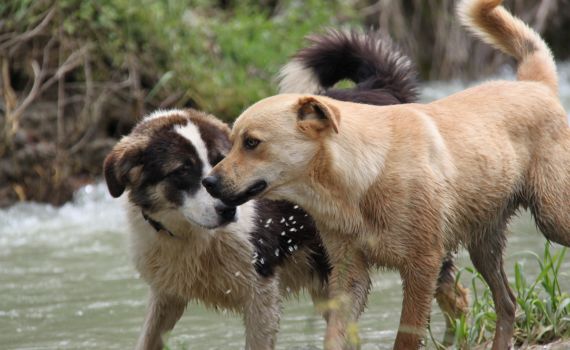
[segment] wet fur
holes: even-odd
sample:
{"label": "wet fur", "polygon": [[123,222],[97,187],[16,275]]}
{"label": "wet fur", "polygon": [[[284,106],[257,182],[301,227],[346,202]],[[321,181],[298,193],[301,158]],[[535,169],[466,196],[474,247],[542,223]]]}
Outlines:
{"label": "wet fur", "polygon": [[[347,326],[358,318],[358,307],[364,298],[370,267],[375,265],[398,269],[403,280],[404,302],[394,349],[417,349],[424,335],[436,282],[448,279],[438,272],[445,252],[463,245],[468,249],[473,263],[492,289],[497,315],[497,327],[493,343],[493,350],[508,349],[511,345],[515,311],[515,301],[504,272],[502,255],[505,244],[505,230],[509,220],[519,208],[529,208],[542,232],[550,240],[570,247],[570,129],[558,96],[555,64],[548,48],[539,36],[500,6],[501,0],[465,0],[460,3],[459,12],[465,25],[486,41],[518,59],[518,82],[500,81],[486,83],[429,104],[411,104],[380,107],[339,101],[316,95],[286,94],[265,99],[248,108],[236,121],[232,133],[233,147],[229,154],[210,174],[218,178],[217,196],[226,201],[254,182],[262,180],[268,182],[262,197],[295,201],[308,211],[315,219],[333,267],[330,277],[330,293],[341,305],[330,313],[325,342],[326,349],[350,348],[346,335]],[[255,149],[244,149],[244,141],[250,137],[261,141]]]}
{"label": "wet fur", "polygon": [[[229,128],[213,117],[193,110],[174,110],[145,118],[131,133],[117,144],[105,162],[105,174],[111,193],[115,196],[128,189],[127,211],[130,225],[132,252],[136,268],[152,289],[146,319],[137,349],[162,349],[162,334],[172,329],[190,301],[196,300],[216,310],[225,309],[243,314],[246,327],[246,348],[251,349],[270,349],[274,347],[279,320],[281,297],[306,289],[316,302],[326,299],[329,265],[312,219],[299,207],[289,203],[260,200],[239,207],[237,222],[210,231],[186,221],[179,213],[182,193],[195,191],[194,186],[200,186],[202,164],[198,158],[191,163],[198,169],[175,169],[192,158],[197,158],[193,141],[180,136],[174,128],[191,123],[197,126],[208,150],[208,160],[212,166],[229,150]],[[143,217],[142,211],[165,226],[172,234],[162,231],[157,232]]]}
{"label": "wet fur", "polygon": [[[298,206],[282,201],[259,200],[240,206],[238,222],[209,231],[187,221],[182,214],[186,194],[196,195],[203,172],[218,163],[230,149],[229,128],[212,116],[192,110],[156,111],[147,117],[117,144],[105,161],[105,176],[111,194],[116,197],[128,190],[128,214],[131,230],[132,250],[136,268],[152,289],[145,323],[138,345],[138,349],[157,349],[162,347],[162,335],[173,328],[189,301],[196,300],[214,309],[228,309],[244,315],[247,349],[273,349],[278,326],[281,298],[304,289],[318,302],[328,298],[327,285],[331,267],[312,219]],[[313,37],[313,45],[301,50],[294,60],[297,64],[306,65],[322,81],[334,85],[335,80],[352,79],[357,84],[356,88],[340,90],[322,86],[323,94],[346,100],[382,104],[409,102],[415,99],[415,74],[408,60],[375,34],[331,32],[324,36]],[[441,270],[443,278],[438,285],[437,299],[445,313],[456,317],[466,311],[467,291],[454,282],[455,268],[450,254]],[[337,51],[352,61],[354,72],[346,71],[341,75],[329,76],[318,68],[327,64],[345,66],[342,58],[333,58]],[[158,232],[143,217],[142,212],[165,227],[172,235],[163,230]],[[189,125],[197,126],[198,136],[189,130],[182,134],[179,130]],[[362,288],[363,298],[359,313],[363,310],[369,284]],[[359,52],[360,56],[350,56],[351,51]],[[186,134],[200,139],[187,139]],[[302,91],[310,88],[297,85]]]}

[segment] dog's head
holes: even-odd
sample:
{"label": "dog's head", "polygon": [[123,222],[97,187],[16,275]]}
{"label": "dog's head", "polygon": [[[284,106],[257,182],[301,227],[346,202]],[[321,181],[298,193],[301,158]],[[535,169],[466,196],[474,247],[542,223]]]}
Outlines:
{"label": "dog's head", "polygon": [[221,201],[210,196],[201,185],[202,178],[223,158],[230,148],[229,135],[229,127],[213,117],[193,110],[173,110],[157,112],[147,117],[134,128],[132,132],[118,143],[106,158],[104,164],[104,175],[110,192],[113,197],[119,197],[126,189],[129,193],[129,201],[152,219],[159,222],[169,229],[168,223],[178,219],[185,219],[192,224],[205,228],[214,228],[235,220],[236,208],[225,205]]}
{"label": "dog's head", "polygon": [[274,199],[289,199],[288,192],[293,184],[307,175],[312,162],[326,162],[326,157],[322,154],[328,139],[339,133],[340,115],[333,99],[320,96],[311,96],[291,94],[283,94],[264,99],[247,109],[235,122],[231,137],[233,144],[231,151],[223,161],[216,165],[210,175],[204,179],[203,184],[213,196],[219,198],[229,205],[239,205],[258,195]]}

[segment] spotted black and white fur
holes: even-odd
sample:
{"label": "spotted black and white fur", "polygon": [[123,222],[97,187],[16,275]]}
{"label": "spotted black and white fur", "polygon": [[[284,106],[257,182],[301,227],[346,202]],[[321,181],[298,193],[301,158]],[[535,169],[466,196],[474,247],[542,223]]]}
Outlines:
{"label": "spotted black and white fur", "polygon": [[[116,145],[104,162],[105,177],[110,193],[116,198],[127,192],[126,204],[129,221],[133,260],[143,279],[149,284],[151,292],[146,319],[136,349],[162,349],[162,336],[173,328],[190,301],[195,300],[216,310],[227,309],[243,315],[246,332],[246,349],[274,349],[280,314],[280,303],[283,297],[306,290],[316,303],[328,297],[327,283],[330,267],[313,220],[296,204],[263,200],[251,201],[237,208],[229,207],[209,195],[201,185],[202,179],[230,150],[229,127],[213,116],[193,110],[168,110],[156,112],[146,117]],[[413,68],[400,63],[408,60],[395,51],[385,52],[389,47],[383,44],[380,37],[330,32],[324,36],[313,38],[313,44],[299,52],[289,65],[300,65],[319,81],[325,81],[318,91],[343,99],[380,104],[407,102],[414,97]],[[357,83],[368,82],[352,89],[333,90],[325,88],[344,78],[354,79]],[[358,76],[340,68],[348,66],[342,57],[356,63],[350,52],[359,52],[361,61]],[[283,82],[298,74],[286,69],[282,71]],[[444,266],[446,277],[454,272],[452,263]],[[315,86],[296,85],[297,89],[309,90]],[[386,80],[388,75],[402,78],[400,86],[397,79]],[[328,70],[336,68],[337,73],[333,78]]]}

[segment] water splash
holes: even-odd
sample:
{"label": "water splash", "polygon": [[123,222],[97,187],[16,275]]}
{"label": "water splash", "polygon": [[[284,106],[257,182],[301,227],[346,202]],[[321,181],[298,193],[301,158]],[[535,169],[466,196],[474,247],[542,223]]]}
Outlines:
{"label": "water splash", "polygon": [[121,205],[120,200],[114,199],[109,195],[106,186],[102,183],[88,185],[78,190],[72,201],[59,208],[49,205],[29,202],[19,203],[5,210],[0,210],[0,252],[6,248],[27,245],[41,246],[46,245],[51,246],[55,245],[65,247],[73,244],[78,240],[83,239],[91,234],[103,231],[122,231],[126,224],[126,218]]}

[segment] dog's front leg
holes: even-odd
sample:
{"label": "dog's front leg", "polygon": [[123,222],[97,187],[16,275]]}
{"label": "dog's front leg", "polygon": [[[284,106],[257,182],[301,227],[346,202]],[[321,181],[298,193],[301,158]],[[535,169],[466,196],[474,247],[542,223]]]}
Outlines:
{"label": "dog's front leg", "polygon": [[280,315],[281,310],[280,303],[281,301],[277,277],[270,277],[262,280],[256,290],[252,292],[251,298],[246,303],[244,313],[244,319],[246,334],[246,350],[271,350],[275,348],[276,338],[279,327]]}
{"label": "dog's front leg", "polygon": [[423,255],[415,254],[416,257],[411,262],[400,268],[400,274],[402,278],[403,286],[403,304],[400,322],[394,348],[396,350],[409,350],[418,349],[421,345],[422,339],[424,339],[429,315],[431,308],[431,304],[435,290],[437,277],[439,272],[441,261],[441,257],[435,252],[429,252],[432,253]]}
{"label": "dog's front leg", "polygon": [[365,306],[371,285],[367,261],[362,251],[348,242],[346,235],[338,237],[330,237],[333,235],[322,235],[325,246],[327,250],[332,267],[329,281],[330,299],[328,303],[328,319],[325,340],[325,350],[357,349],[361,346],[358,334],[357,321]]}
{"label": "dog's front leg", "polygon": [[179,298],[168,296],[151,291],[147,313],[144,325],[136,347],[137,350],[162,350],[164,345],[162,337],[167,332],[173,329],[176,323],[182,315],[185,309],[187,302]]}

